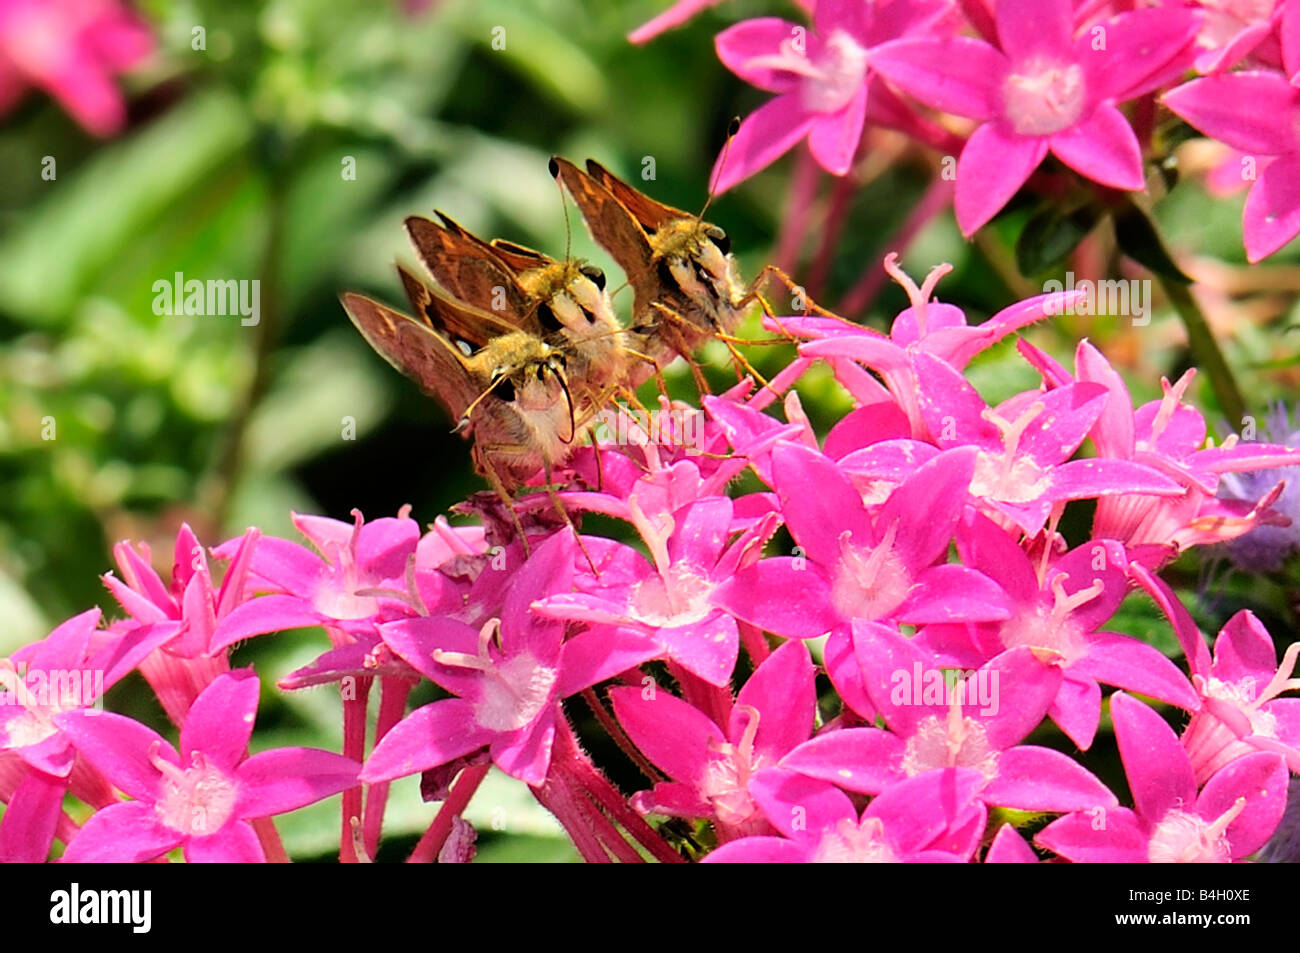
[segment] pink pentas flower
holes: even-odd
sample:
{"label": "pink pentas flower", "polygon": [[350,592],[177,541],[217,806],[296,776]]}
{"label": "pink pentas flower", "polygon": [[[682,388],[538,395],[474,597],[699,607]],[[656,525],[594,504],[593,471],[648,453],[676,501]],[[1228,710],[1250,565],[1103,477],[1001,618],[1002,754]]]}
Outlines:
{"label": "pink pentas flower", "polygon": [[[1162,379],[1163,397],[1134,411],[1131,396],[1122,378],[1093,345],[1083,340],[1076,351],[1076,379],[1104,386],[1110,395],[1088,434],[1103,459],[1129,461],[1159,472],[1184,487],[1181,495],[1154,495],[1146,491],[1100,496],[1091,534],[1124,542],[1133,557],[1155,566],[1173,558],[1181,548],[1233,539],[1264,523],[1277,519],[1268,510],[1282,490],[1280,486],[1254,500],[1217,500],[1214,496],[1222,474],[1288,465],[1300,456],[1286,445],[1238,441],[1235,434],[1216,447],[1206,445],[1206,427],[1202,414],[1181,400],[1194,376],[1190,370],[1174,385]],[[1020,350],[1044,376],[1046,386],[1058,388],[1075,380],[1051,358],[1022,341]]]}
{"label": "pink pentas flower", "polygon": [[7,862],[41,862],[47,855],[60,818],[64,794],[70,789],[84,800],[95,805],[112,795],[105,786],[85,770],[77,771],[76,750],[70,738],[62,731],[56,718],[62,713],[100,705],[103,693],[136,667],[142,660],[176,633],[168,626],[120,626],[108,631],[96,629],[101,614],[96,608],[67,620],[41,641],[17,650],[11,658],[0,659],[0,739],[0,754],[13,754],[26,766],[8,797],[9,807],[0,821],[0,860]]}
{"label": "pink pentas flower", "polygon": [[1036,843],[1074,862],[1165,863],[1233,862],[1245,859],[1265,844],[1282,819],[1287,799],[1287,768],[1281,756],[1260,752],[1239,757],[1214,774],[1199,792],[1192,765],[1173,730],[1154,710],[1119,691],[1111,699],[1111,711],[1120,754],[1134,800],[1134,810],[1122,807],[1073,813],[1052,823],[1036,836]]}
{"label": "pink pentas flower", "polygon": [[1093,383],[1075,383],[1043,392],[1025,392],[994,408],[988,407],[965,378],[945,362],[922,352],[913,357],[920,386],[919,407],[928,435],[938,447],[916,441],[887,441],[846,456],[841,465],[850,473],[868,477],[889,477],[925,464],[941,452],[968,446],[977,450],[969,495],[988,511],[1006,517],[1031,535],[1042,529],[1054,507],[1069,500],[1135,493],[1179,496],[1182,487],[1158,471],[1130,461],[1101,458],[1070,460],[1107,404],[1106,388]]}
{"label": "pink pentas flower", "polygon": [[[397,518],[383,518],[366,522],[359,510],[353,510],[353,525],[324,517],[293,515],[295,525],[312,544],[316,553],[294,542],[271,537],[261,540],[250,564],[250,586],[272,592],[247,601],[223,620],[213,639],[213,649],[224,648],[245,638],[288,629],[324,625],[367,631],[385,614],[385,601],[416,601],[411,592],[414,581],[414,562],[420,538],[419,525],[407,516],[405,507]],[[229,550],[230,542],[215,550],[220,555]]]}
{"label": "pink pentas flower", "polygon": [[368,758],[361,777],[365,783],[375,783],[424,771],[487,746],[495,764],[509,775],[539,786],[547,777],[561,699],[641,663],[654,655],[656,650],[642,637],[608,637],[606,633],[584,632],[564,641],[565,622],[539,616],[531,610],[532,603],[571,587],[577,540],[568,529],[546,541],[514,576],[499,618],[477,630],[453,619],[424,616],[380,625],[383,640],[415,669],[456,696],[420,707],[387,733]]}
{"label": "pink pentas flower", "polygon": [[1198,0],[1198,5],[1204,10],[1205,16],[1197,40],[1198,54],[1195,61],[1197,72],[1214,73],[1229,69],[1254,52],[1270,38],[1281,19],[1283,8],[1289,5],[1283,0]]}
{"label": "pink pentas flower", "polygon": [[1187,55],[1200,20],[1191,10],[1165,8],[1125,13],[1074,36],[1074,10],[1071,0],[999,0],[996,9],[998,46],[970,37],[906,37],[870,51],[868,64],[893,85],[931,107],[980,121],[958,158],[955,203],[957,221],[964,235],[970,236],[996,214],[1024,184],[1049,151],[1080,174],[1107,187],[1137,191],[1144,189],[1141,149],[1136,136],[1116,104],[1156,88],[1168,75],[1172,64]]}
{"label": "pink pentas flower", "polygon": [[920,469],[889,496],[873,516],[846,475],[826,455],[795,444],[780,444],[773,450],[773,474],[785,521],[801,550],[794,557],[770,557],[738,572],[715,592],[714,601],[737,617],[766,630],[792,638],[814,638],[857,619],[896,620],[904,622],[975,621],[1003,618],[1008,614],[1002,593],[989,579],[966,567],[941,562],[965,502],[964,492],[974,468],[974,452],[966,448],[942,455]]}
{"label": "pink pentas flower", "polygon": [[180,730],[180,753],[158,734],[134,720],[113,713],[77,711],[58,715],[59,726],[72,738],[80,753],[131,799],[101,809],[89,819],[63,855],[67,862],[144,862],[182,846],[189,862],[262,862],[266,857],[250,821],[294,810],[354,786],[361,765],[339,755],[318,749],[284,748],[247,755],[257,710],[259,682],[250,670],[222,674],[195,700]]}
{"label": "pink pentas flower", "polygon": [[712,180],[720,193],[770,164],[805,137],[818,164],[834,175],[845,175],[852,165],[868,114],[869,51],[879,44],[928,25],[948,10],[948,4],[922,0],[882,0],[869,4],[851,0],[819,0],[813,14],[813,29],[777,18],[746,20],[718,34],[715,43],[720,60],[734,73],[758,88],[779,94],[744,120],[715,167]]}
{"label": "pink pentas flower", "polygon": [[[1077,291],[1047,293],[1010,305],[979,325],[970,325],[961,309],[932,298],[937,282],[952,269],[947,263],[934,267],[919,288],[897,264],[897,255],[889,254],[883,266],[908,295],[911,305],[896,316],[888,338],[867,327],[817,317],[781,319],[780,328],[815,340],[800,346],[800,355],[833,360],[856,361],[880,373],[890,395],[913,426],[911,436],[922,439],[928,431],[917,401],[919,375],[912,358],[923,352],[961,371],[972,358],[1013,332],[1051,315],[1062,313],[1083,294]],[[836,363],[836,377],[865,405],[879,402],[871,393],[860,393],[875,380],[868,377],[866,382],[846,376],[844,363]]]}
{"label": "pink pentas flower", "polygon": [[768,820],[783,836],[750,836],[723,845],[703,859],[708,863],[967,863],[976,848],[987,817],[983,804],[973,796],[983,778],[977,771],[961,768],[930,772],[888,787],[859,814],[849,797],[834,785],[781,769],[766,769],[750,781],[749,790]]}
{"label": "pink pentas flower", "polygon": [[1234,615],[1220,631],[1211,654],[1192,617],[1165,582],[1139,566],[1132,572],[1172,624],[1191,669],[1193,682],[1201,702],[1181,738],[1200,783],[1238,757],[1258,750],[1281,755],[1293,771],[1300,771],[1300,699],[1276,697],[1283,692],[1300,688],[1300,679],[1293,678],[1300,642],[1289,645],[1279,666],[1273,640],[1251,611],[1243,610]]}
{"label": "pink pentas flower", "polygon": [[1300,680],[1293,677],[1296,660],[1300,653],[1300,641],[1289,645],[1281,663],[1277,664],[1273,640],[1256,617],[1247,610],[1240,611],[1227,622],[1215,640],[1212,664],[1207,672],[1194,672],[1193,679],[1202,697],[1201,710],[1193,715],[1181,739],[1192,761],[1199,783],[1236,758],[1257,750],[1268,751],[1283,756],[1292,770],[1300,773],[1300,698],[1277,698],[1282,692],[1300,689]]}
{"label": "pink pentas flower", "polygon": [[0,0],[0,113],[22,96],[26,86],[37,86],[49,91],[86,130],[99,137],[118,133],[126,119],[125,105],[112,77],[138,64],[152,52],[155,43],[147,25],[121,0]]}
{"label": "pink pentas flower", "polygon": [[1012,537],[983,516],[975,515],[958,526],[957,545],[965,564],[993,579],[1006,592],[1011,611],[1007,620],[968,626],[937,625],[924,627],[917,635],[916,644],[935,654],[940,663],[971,667],[1008,649],[1031,647],[1041,660],[1060,669],[1063,679],[1047,713],[1083,751],[1090,747],[1098,725],[1101,700],[1099,682],[1125,688],[1194,711],[1200,706],[1195,692],[1179,669],[1156,649],[1132,637],[1103,630],[1129,591],[1129,563],[1123,547],[1113,540],[1092,540],[1066,553],[1048,565],[1032,561]]}
{"label": "pink pentas flower", "polygon": [[671,512],[651,510],[654,520],[638,504],[638,496],[634,494],[624,515],[638,528],[654,562],[649,562],[632,547],[588,536],[586,543],[599,574],[582,574],[575,593],[562,592],[539,602],[536,609],[551,617],[644,631],[664,656],[713,686],[727,685],[739,654],[739,634],[735,620],[714,602],[712,593],[741,567],[754,562],[780,522],[776,512],[769,512],[736,535],[735,507],[730,497],[705,497]]}
{"label": "pink pentas flower", "polygon": [[896,631],[873,623],[854,623],[854,643],[866,686],[888,730],[870,727],[823,732],[783,758],[780,766],[862,793],[877,794],[900,781],[945,768],[967,768],[978,772],[983,780],[975,795],[987,804],[1024,810],[1064,812],[1118,803],[1104,785],[1069,756],[1047,748],[1020,744],[1038,725],[1060,691],[1061,670],[1041,660],[1029,646],[1008,650],[967,675],[949,680],[925,650]]}
{"label": "pink pentas flower", "polygon": [[724,839],[771,831],[747,788],[757,771],[774,766],[790,749],[807,738],[813,727],[816,708],[814,669],[802,642],[788,642],[761,663],[739,693],[726,731],[718,727],[708,715],[684,701],[655,688],[615,687],[609,694],[617,719],[633,742],[672,779],[634,796],[633,803],[642,813],[714,819]]}
{"label": "pink pentas flower", "polygon": [[7,688],[6,703],[0,707],[0,750],[12,750],[32,766],[58,776],[66,776],[72,767],[75,752],[56,722],[60,713],[97,705],[103,693],[132,671],[148,655],[174,636],[174,630],[165,626],[121,626],[105,631],[96,629],[101,613],[95,608],[65,621],[43,640],[16,651],[10,659],[0,659],[0,686]]}
{"label": "pink pentas flower", "polygon": [[141,545],[139,553],[124,541],[113,548],[122,579],[106,574],[102,580],[135,624],[174,629],[174,636],[140,663],[140,669],[175,725],[180,724],[190,703],[216,676],[228,670],[228,660],[215,636],[218,627],[243,603],[251,559],[262,537],[255,528],[222,547],[230,562],[219,586],[214,586],[205,551],[188,525],[182,525],[177,534],[170,584],[165,584],[150,565],[148,548]]}

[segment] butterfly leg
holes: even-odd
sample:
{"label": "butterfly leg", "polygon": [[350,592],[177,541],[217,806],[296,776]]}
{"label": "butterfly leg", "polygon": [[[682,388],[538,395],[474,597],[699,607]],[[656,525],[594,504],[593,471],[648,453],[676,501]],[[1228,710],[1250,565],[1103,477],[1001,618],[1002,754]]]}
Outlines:
{"label": "butterfly leg", "polygon": [[583,543],[581,534],[568,513],[556,490],[549,461],[544,461],[543,466],[546,491],[555,510],[562,518],[566,525],[573,531],[575,539],[580,550],[587,561],[592,571],[596,576],[600,575],[599,571]]}
{"label": "butterfly leg", "polygon": [[804,303],[804,313],[813,313],[855,326],[852,322],[818,304],[809,297],[803,287],[777,266],[768,264],[761,269],[743,300],[758,300],[768,316],[776,320],[776,315],[772,314],[764,298],[757,291],[766,281],[775,280],[784,286],[796,300]]}
{"label": "butterfly leg", "polygon": [[[668,324],[661,325],[666,333],[665,337],[670,347],[688,362],[698,391],[701,395],[710,394],[711,390],[699,364],[694,357],[694,340],[711,334],[711,330],[705,330],[687,319],[676,311],[656,301],[650,304]],[[664,386],[661,392],[667,392]],[[681,331],[682,325],[687,330]]]}
{"label": "butterfly leg", "polygon": [[507,456],[528,453],[528,448],[520,445],[494,444],[475,447],[475,456],[478,457],[479,469],[508,510],[517,535],[523,547],[525,558],[531,556],[531,548],[514,502],[514,497],[492,461],[493,457],[499,455]]}

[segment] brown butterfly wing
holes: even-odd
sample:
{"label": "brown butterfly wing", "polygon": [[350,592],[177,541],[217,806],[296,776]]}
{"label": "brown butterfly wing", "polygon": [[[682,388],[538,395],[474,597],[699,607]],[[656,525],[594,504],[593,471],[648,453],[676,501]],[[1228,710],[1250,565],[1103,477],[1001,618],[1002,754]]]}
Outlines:
{"label": "brown butterfly wing", "polygon": [[586,164],[588,173],[626,207],[644,231],[648,234],[653,233],[668,221],[694,217],[687,213],[655,201],[614,175],[593,159],[588,159]]}
{"label": "brown butterfly wing", "polygon": [[371,299],[355,293],[344,293],[340,300],[350,319],[373,349],[395,368],[415,381],[425,393],[436,398],[444,404],[453,420],[459,421],[469,406],[487,386],[487,382],[477,380],[467,367],[463,356],[453,344],[430,327]]}
{"label": "brown butterfly wing", "polygon": [[558,175],[577,205],[595,241],[610,254],[628,277],[639,304],[652,300],[657,279],[653,269],[653,256],[646,232],[642,230],[632,212],[595,178],[587,174],[565,159],[554,157]]}
{"label": "brown butterfly wing", "polygon": [[475,350],[485,347],[492,339],[521,330],[519,326],[502,315],[473,307],[438,294],[419,279],[399,266],[398,271],[416,318],[452,341],[463,340]]}
{"label": "brown butterfly wing", "polygon": [[556,261],[540,252],[504,239],[493,239],[488,243],[491,248],[516,274],[527,271],[556,264]]}
{"label": "brown butterfly wing", "polygon": [[523,319],[529,312],[528,300],[510,269],[492,250],[490,245],[467,232],[449,219],[443,218],[451,226],[445,227],[423,217],[411,216],[406,219],[407,232],[419,257],[439,285],[450,295],[474,306],[487,309],[504,298],[504,307],[497,313]]}

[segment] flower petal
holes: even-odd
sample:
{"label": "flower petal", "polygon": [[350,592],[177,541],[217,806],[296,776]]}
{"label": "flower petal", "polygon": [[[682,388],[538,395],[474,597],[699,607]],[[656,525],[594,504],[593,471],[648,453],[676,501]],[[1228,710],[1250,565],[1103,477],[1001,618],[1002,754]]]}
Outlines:
{"label": "flower petal", "polygon": [[1000,124],[991,122],[981,126],[970,136],[958,160],[956,188],[954,202],[958,224],[964,236],[969,237],[998,213],[1022,186],[1048,153],[1049,139],[1038,137],[1022,137],[1005,130]]}
{"label": "flower petal", "polygon": [[239,766],[236,773],[239,791],[236,810],[240,817],[247,819],[272,816],[294,810],[358,785],[358,775],[362,766],[351,759],[323,750],[300,747],[287,747],[262,752],[250,757]]}
{"label": "flower petal", "polygon": [[1050,150],[1067,165],[1086,177],[1106,186],[1133,191],[1142,191],[1145,187],[1140,146],[1132,128],[1119,110],[1107,103],[1100,104],[1089,118],[1050,136]]}
{"label": "flower petal", "polygon": [[811,128],[816,115],[804,112],[795,94],[787,93],[770,100],[743,120],[738,130],[715,164],[711,176],[716,194],[720,194],[766,167],[792,148]]}
{"label": "flower petal", "polygon": [[413,712],[391,729],[375,747],[360,774],[360,780],[365,783],[374,783],[414,774],[445,763],[487,745],[495,735],[477,724],[472,703],[461,699],[448,699],[429,704]]}

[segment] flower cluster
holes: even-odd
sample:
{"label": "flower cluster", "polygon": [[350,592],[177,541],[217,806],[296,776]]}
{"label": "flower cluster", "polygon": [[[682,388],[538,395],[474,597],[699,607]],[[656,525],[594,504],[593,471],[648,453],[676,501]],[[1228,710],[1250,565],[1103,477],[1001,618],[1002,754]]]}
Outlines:
{"label": "flower cluster", "polygon": [[[723,65],[753,86],[778,94],[747,118],[714,173],[721,191],[760,171],[804,138],[818,165],[838,177],[850,171],[869,124],[899,130],[945,152],[957,152],[954,204],[959,227],[968,237],[994,217],[1033,176],[1049,153],[1080,176],[1106,189],[1141,192],[1145,189],[1144,146],[1152,141],[1154,106],[1161,102],[1198,131],[1235,149],[1231,171],[1252,187],[1244,211],[1244,245],[1252,263],[1270,256],[1300,232],[1300,4],[1286,0],[1153,0],[1144,4],[1063,0],[1004,0],[959,3],[952,0],[817,0],[809,26],[769,17],[742,21],[718,34],[715,47]],[[631,36],[641,43],[712,4],[685,0]],[[1031,185],[1044,194],[1060,194],[1063,186],[1040,174]],[[1192,69],[1202,76],[1172,88]]]}
{"label": "flower cluster", "polygon": [[[768,319],[801,342],[798,357],[771,385],[702,398],[707,421],[690,445],[629,430],[634,440],[576,452],[561,496],[568,514],[597,513],[625,524],[631,542],[578,532],[541,492],[516,502],[525,539],[491,496],[468,501],[483,525],[455,528],[440,516],[424,533],[408,513],[372,521],[294,517],[309,546],[251,531],[208,552],[187,528],[178,534],[169,581],[156,574],[148,551],[121,544],[105,583],[124,615],[106,625],[92,609],[1,663],[0,858],[42,861],[60,840],[66,860],[153,860],[180,848],[188,860],[284,860],[272,817],[342,792],[342,857],[368,858],[378,850],[389,783],[418,775],[425,799],[443,802],[414,859],[468,860],[474,833],[458,815],[492,765],[529,786],[588,860],[747,861],[1234,861],[1259,851],[1282,821],[1290,771],[1300,771],[1300,700],[1285,697],[1300,643],[1278,663],[1272,639],[1249,611],[1234,616],[1210,647],[1158,571],[1185,548],[1240,538],[1273,520],[1282,486],[1260,487],[1255,499],[1219,493],[1237,473],[1296,465],[1300,451],[1260,442],[1208,444],[1203,417],[1183,399],[1192,375],[1164,385],[1163,398],[1137,408],[1106,357],[1084,341],[1070,370],[1022,340],[1018,347],[1041,383],[990,407],[962,374],[975,355],[1030,323],[1064,310],[1075,291],[1021,301],[978,325],[933,296],[943,266],[918,287],[889,260],[887,267],[912,298],[887,335],[824,316]],[[338,682],[342,696],[343,752],[287,748],[250,752],[261,681],[251,669],[230,669],[232,646],[304,626],[323,630],[330,642],[313,662],[279,679],[281,690]],[[819,442],[792,390],[770,414],[780,394],[817,360],[827,364],[856,405]],[[647,782],[629,799],[585,751],[564,704],[578,694]],[[132,670],[144,675],[179,734],[175,745],[138,721],[100,710],[102,693]],[[1141,591],[1170,619],[1189,671],[1134,635],[1109,629],[1122,600]],[[1093,748],[1107,706],[1129,791],[1112,791],[1071,754]],[[1096,501],[1089,537],[1068,542],[1056,529],[1074,501]],[[374,746],[367,751],[366,713],[375,682],[381,691]],[[747,468],[765,487],[733,498],[726,489]],[[410,691],[427,679],[440,697],[408,713]],[[670,841],[662,818],[685,819],[691,834]],[[1012,824],[1043,813],[1060,816],[1033,832]],[[68,792],[86,807],[64,814]],[[218,583],[208,555],[226,563]]]}

